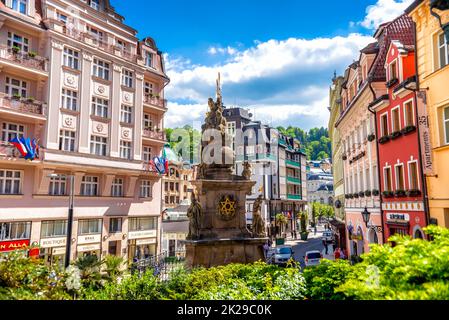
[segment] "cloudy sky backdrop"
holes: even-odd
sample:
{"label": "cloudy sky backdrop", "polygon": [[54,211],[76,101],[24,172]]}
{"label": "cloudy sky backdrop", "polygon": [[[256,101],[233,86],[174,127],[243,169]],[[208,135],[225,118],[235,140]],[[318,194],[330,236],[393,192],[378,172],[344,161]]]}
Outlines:
{"label": "cloudy sky backdrop", "polygon": [[207,97],[214,97],[217,72],[221,73],[224,101],[227,106],[238,106],[250,109],[256,119],[272,125],[293,125],[308,129],[318,126],[327,126],[329,115],[327,108],[329,87],[334,70],[339,74],[359,55],[359,50],[374,40],[371,36],[379,24],[397,17],[414,0],[347,0],[335,1],[323,0],[318,4],[296,0],[280,0],[279,5],[267,0],[188,1],[180,0],[167,0],[163,4],[140,0],[125,1],[111,0],[118,12],[124,15],[127,23],[139,30],[139,37],[151,36],[155,38],[160,50],[164,52],[167,72],[172,82],[165,88],[169,111],[166,116],[166,127],[176,127],[188,124],[196,126],[204,117],[207,107]]}

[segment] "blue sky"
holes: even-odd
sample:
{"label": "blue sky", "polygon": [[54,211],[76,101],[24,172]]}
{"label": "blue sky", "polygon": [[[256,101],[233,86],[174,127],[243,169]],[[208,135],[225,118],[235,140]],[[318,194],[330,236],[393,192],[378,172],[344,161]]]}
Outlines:
{"label": "blue sky", "polygon": [[139,31],[139,37],[152,36],[156,41],[158,46],[166,55],[166,65],[171,82],[165,91],[169,102],[169,111],[166,118],[166,126],[198,125],[207,110],[207,98],[214,95],[214,84],[218,70],[222,73],[224,102],[227,106],[235,105],[251,109],[259,120],[275,125],[293,125],[308,129],[315,126],[327,126],[328,116],[328,92],[333,70],[342,73],[347,65],[358,58],[358,51],[373,40],[371,36],[378,24],[392,19],[401,13],[413,0],[360,0],[320,1],[280,0],[275,2],[266,0],[228,0],[224,1],[180,0],[149,1],[139,0],[126,1],[111,0],[117,11],[125,17],[125,22]]}

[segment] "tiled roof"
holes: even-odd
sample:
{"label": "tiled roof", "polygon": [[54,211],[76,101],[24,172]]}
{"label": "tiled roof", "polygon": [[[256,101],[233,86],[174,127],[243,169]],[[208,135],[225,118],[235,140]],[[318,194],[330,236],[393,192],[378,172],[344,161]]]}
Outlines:
{"label": "tiled roof", "polygon": [[394,20],[383,27],[384,29],[379,36],[378,41],[379,51],[369,73],[369,76],[372,81],[385,81],[386,79],[385,61],[391,41],[396,40],[400,41],[405,46],[413,46],[415,42],[414,35],[414,22],[408,15],[404,14]]}
{"label": "tiled roof", "polygon": [[379,49],[378,44],[377,42],[372,42],[374,43],[371,43],[361,50],[360,51],[361,53],[370,54],[377,53]]}

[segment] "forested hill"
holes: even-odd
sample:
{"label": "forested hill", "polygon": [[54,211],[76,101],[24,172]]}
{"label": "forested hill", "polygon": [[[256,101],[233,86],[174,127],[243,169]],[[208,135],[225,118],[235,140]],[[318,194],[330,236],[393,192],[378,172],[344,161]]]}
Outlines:
{"label": "forested hill", "polygon": [[310,129],[309,131],[305,131],[301,128],[289,126],[288,128],[280,127],[277,128],[281,133],[291,137],[294,137],[298,139],[303,147],[306,151],[307,156],[309,160],[320,160],[331,157],[331,142],[329,136],[328,129],[323,127]]}

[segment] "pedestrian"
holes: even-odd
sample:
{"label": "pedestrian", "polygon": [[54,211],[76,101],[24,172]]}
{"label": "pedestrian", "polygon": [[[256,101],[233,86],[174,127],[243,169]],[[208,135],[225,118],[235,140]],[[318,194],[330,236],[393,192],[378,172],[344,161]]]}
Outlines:
{"label": "pedestrian", "polygon": [[343,249],[341,250],[340,251],[340,258],[342,259],[346,259],[346,257]]}
{"label": "pedestrian", "polygon": [[314,229],[314,234],[315,236],[317,232],[317,228],[315,224]]}
{"label": "pedestrian", "polygon": [[264,252],[266,260],[268,257],[269,246],[267,242],[266,242],[263,247]]}
{"label": "pedestrian", "polygon": [[335,260],[336,260],[340,259],[341,255],[340,248],[336,248],[334,252],[334,256]]}
{"label": "pedestrian", "polygon": [[294,234],[294,239],[297,239],[297,233],[295,229]]}
{"label": "pedestrian", "polygon": [[333,252],[335,252],[336,248],[336,244],[335,239],[332,243]]}
{"label": "pedestrian", "polygon": [[323,245],[325,249],[325,253],[327,256],[328,252],[328,246],[326,240],[323,239]]}

